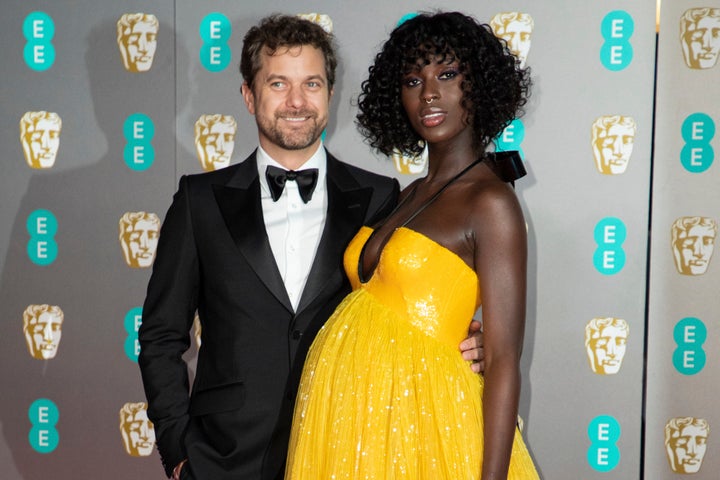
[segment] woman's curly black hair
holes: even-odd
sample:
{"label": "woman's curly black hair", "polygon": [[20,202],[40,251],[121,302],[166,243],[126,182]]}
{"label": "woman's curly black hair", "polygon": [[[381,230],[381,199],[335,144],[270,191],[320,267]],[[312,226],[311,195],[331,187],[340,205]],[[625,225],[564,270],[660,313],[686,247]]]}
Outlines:
{"label": "woman's curly black hair", "polygon": [[489,26],[459,12],[420,13],[396,27],[375,58],[375,62],[369,69],[369,78],[362,83],[362,91],[358,99],[359,112],[356,122],[370,146],[387,155],[399,151],[405,154],[417,155],[422,152],[424,143],[412,127],[401,102],[401,90],[403,77],[412,70],[432,62],[451,62],[457,60],[463,77],[463,107],[467,109],[474,133],[474,146],[478,154],[482,154],[495,137],[515,118],[523,113],[522,108],[528,99],[531,82],[529,69],[520,68],[518,59],[509,51],[505,41],[496,37]]}

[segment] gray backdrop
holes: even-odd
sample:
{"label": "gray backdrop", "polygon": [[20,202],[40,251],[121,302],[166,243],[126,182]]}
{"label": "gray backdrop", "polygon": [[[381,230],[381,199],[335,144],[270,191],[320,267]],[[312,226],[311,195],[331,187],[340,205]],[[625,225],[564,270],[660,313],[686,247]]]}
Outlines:
{"label": "gray backdrop", "polygon": [[[716,264],[702,278],[686,278],[673,270],[669,227],[678,216],[700,215],[719,219],[715,170],[693,175],[680,168],[681,124],[690,113],[701,111],[718,121],[718,67],[695,71],[684,66],[679,40],[679,16],[694,2],[678,0],[663,6],[658,64],[657,116],[653,110],[654,71],[656,67],[656,1],[469,1],[319,1],[63,0],[4,0],[0,24],[0,147],[2,154],[0,218],[0,386],[0,467],[7,480],[54,478],[163,478],[158,455],[130,456],[124,448],[117,415],[124,403],[145,401],[137,365],[126,349],[125,315],[142,304],[150,269],[127,267],[118,240],[118,221],[125,212],[154,212],[162,219],[182,174],[202,171],[195,152],[193,126],[200,114],[231,114],[238,122],[233,162],[242,161],[256,146],[255,123],[242,104],[237,68],[242,38],[247,29],[268,13],[326,13],[332,18],[341,58],[326,143],[331,151],[348,162],[410,182],[414,176],[400,174],[389,160],[370,151],[354,128],[355,100],[374,54],[399,19],[409,12],[437,7],[464,11],[485,22],[500,12],[525,12],[535,20],[528,59],[536,83],[523,122],[525,134],[521,144],[529,175],[516,185],[528,222],[530,255],[528,309],[521,406],[527,442],[544,479],[674,478],[665,453],[663,428],[670,417],[692,416],[717,424],[712,402],[718,395]],[[590,128],[597,117],[616,115],[632,117],[637,126],[630,162],[623,174],[605,175],[595,169]],[[116,42],[116,21],[125,13],[153,13],[160,22],[153,67],[145,73],[130,73],[123,67]],[[17,125],[27,111],[55,111],[63,119],[56,164],[50,169],[30,169],[24,159]],[[585,325],[598,316],[621,318],[629,327],[625,357],[617,374],[601,375],[591,370],[585,346]],[[48,361],[31,358],[23,334],[23,310],[36,303],[61,306],[65,318],[57,355]],[[673,366],[673,329],[681,317],[701,317],[707,328],[707,366],[694,375],[680,374]],[[200,61],[200,24],[211,12],[221,12],[231,21],[231,62],[223,71],[209,72]],[[24,61],[23,22],[34,12],[45,12],[54,22],[55,60],[50,68],[37,72]],[[130,170],[124,160],[123,122],[138,111],[153,119],[155,160],[147,170]],[[26,249],[31,239],[26,224],[32,212],[49,209],[57,221],[57,257],[45,267],[32,261]],[[30,406],[39,399],[49,400],[59,411],[51,451],[44,453],[29,437],[50,426]],[[716,478],[720,457],[710,435],[704,465],[695,478]],[[615,268],[606,269],[592,259],[608,252]]]}

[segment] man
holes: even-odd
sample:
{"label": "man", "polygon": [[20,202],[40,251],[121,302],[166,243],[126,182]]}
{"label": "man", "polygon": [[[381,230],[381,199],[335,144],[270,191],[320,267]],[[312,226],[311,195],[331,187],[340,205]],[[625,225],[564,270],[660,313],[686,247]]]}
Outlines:
{"label": "man", "polygon": [[[334,86],[336,59],[331,36],[318,25],[297,17],[272,15],[246,34],[241,58],[242,95],[249,112],[255,116],[260,146],[242,163],[213,172],[183,177],[163,225],[139,334],[141,349],[139,361],[149,405],[148,414],[155,426],[158,446],[168,477],[206,480],[282,478],[296,389],[305,355],[316,333],[350,289],[342,268],[343,250],[362,224],[371,224],[385,215],[396,204],[398,182],[340,162],[322,146],[321,135],[325,127]],[[203,327],[193,391],[189,397],[187,369],[180,357],[190,344],[190,333],[196,308]]]}

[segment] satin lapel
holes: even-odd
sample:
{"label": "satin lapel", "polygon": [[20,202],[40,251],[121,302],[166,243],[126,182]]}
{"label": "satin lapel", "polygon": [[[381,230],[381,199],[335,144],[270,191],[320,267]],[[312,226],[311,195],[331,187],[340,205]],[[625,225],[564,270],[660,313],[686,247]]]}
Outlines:
{"label": "satin lapel", "polygon": [[213,185],[214,195],[226,225],[238,249],[257,275],[272,293],[289,311],[293,310],[270,246],[264,222],[260,197],[260,185],[258,177],[255,155],[254,154],[238,166],[238,170],[229,182],[224,185]]}
{"label": "satin lapel", "polygon": [[343,253],[349,242],[363,224],[372,193],[372,188],[360,186],[340,162],[328,153],[327,164],[327,180],[328,210],[324,228],[320,243],[297,310],[298,314],[305,308],[326,288],[333,288],[327,285],[335,278],[337,283],[336,271],[341,270],[343,277],[342,263]]}

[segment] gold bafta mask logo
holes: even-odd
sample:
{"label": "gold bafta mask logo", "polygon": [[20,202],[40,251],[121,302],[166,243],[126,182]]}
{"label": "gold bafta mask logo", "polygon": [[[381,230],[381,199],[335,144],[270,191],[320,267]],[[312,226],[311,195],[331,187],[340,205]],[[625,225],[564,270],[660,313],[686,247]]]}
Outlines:
{"label": "gold bafta mask logo", "polygon": [[160,221],[157,215],[153,213],[139,212],[126,212],[121,218],[119,222],[119,238],[126,264],[133,268],[147,268],[151,266],[154,260],[158,242],[160,229]]}
{"label": "gold bafta mask logo", "polygon": [[329,15],[325,14],[313,13],[308,13],[306,14],[298,14],[297,16],[301,18],[312,22],[317,24],[325,30],[330,35],[333,31],[333,23]]}
{"label": "gold bafta mask logo", "polygon": [[685,275],[701,275],[705,273],[709,265],[712,256],[718,227],[716,222],[712,218],[696,216],[679,217],[671,226],[671,243],[675,263],[678,273]]}
{"label": "gold bafta mask logo", "polygon": [[57,306],[52,306],[45,304],[40,305],[29,305],[23,313],[23,331],[29,352],[32,357],[38,359],[52,359],[56,356],[62,334],[62,326],[64,319],[63,311]]}
{"label": "gold bafta mask logo", "polygon": [[685,11],[680,20],[680,38],[684,59],[687,66],[692,69],[708,69],[716,65],[720,51],[720,8],[700,7],[702,8],[693,8]]}
{"label": "gold bafta mask logo", "polygon": [[153,14],[138,13],[132,14],[126,13],[121,16],[117,23],[117,42],[125,69],[134,73],[145,72],[151,69],[157,45],[157,37],[159,26],[158,20]]}
{"label": "gold bafta mask logo", "polygon": [[665,429],[665,444],[668,461],[673,472],[681,474],[693,474],[699,472],[706,452],[709,429],[709,424],[705,419],[690,417],[676,417],[667,422]]}
{"label": "gold bafta mask logo", "polygon": [[525,67],[531,44],[531,36],[534,26],[534,21],[530,15],[526,13],[516,12],[503,12],[495,15],[490,22],[491,27],[496,36],[506,40],[509,50],[518,58],[521,67]]}
{"label": "gold bafta mask logo", "polygon": [[594,373],[602,375],[609,375],[616,374],[620,370],[625,353],[629,330],[629,326],[625,320],[611,317],[593,318],[585,327],[585,344],[588,360],[591,368]]}
{"label": "gold bafta mask logo", "polygon": [[42,111],[37,111],[33,112],[26,112],[20,120],[20,139],[25,159],[28,165],[34,169],[45,169],[53,167],[55,162],[59,146],[60,134],[62,126],[62,121],[57,113]]}
{"label": "gold bafta mask logo", "polygon": [[206,114],[200,116],[195,124],[194,133],[196,152],[200,163],[204,171],[211,171],[226,167],[230,164],[234,146],[237,124],[234,117],[228,115],[214,114]]}
{"label": "gold bafta mask logo", "polygon": [[119,412],[120,426],[119,426],[125,450],[128,455],[135,457],[145,457],[151,455],[156,441],[154,427],[147,415],[147,404],[143,402],[137,403],[125,403]]}
{"label": "gold bafta mask logo", "polygon": [[420,155],[414,156],[408,155],[396,150],[394,152],[391,157],[394,165],[397,171],[402,174],[419,174],[423,172],[427,166],[428,156],[428,150],[426,145]]}
{"label": "gold bafta mask logo", "polygon": [[633,117],[618,115],[598,117],[592,125],[592,147],[596,168],[600,173],[608,175],[615,175],[624,173],[631,157],[637,128]]}

